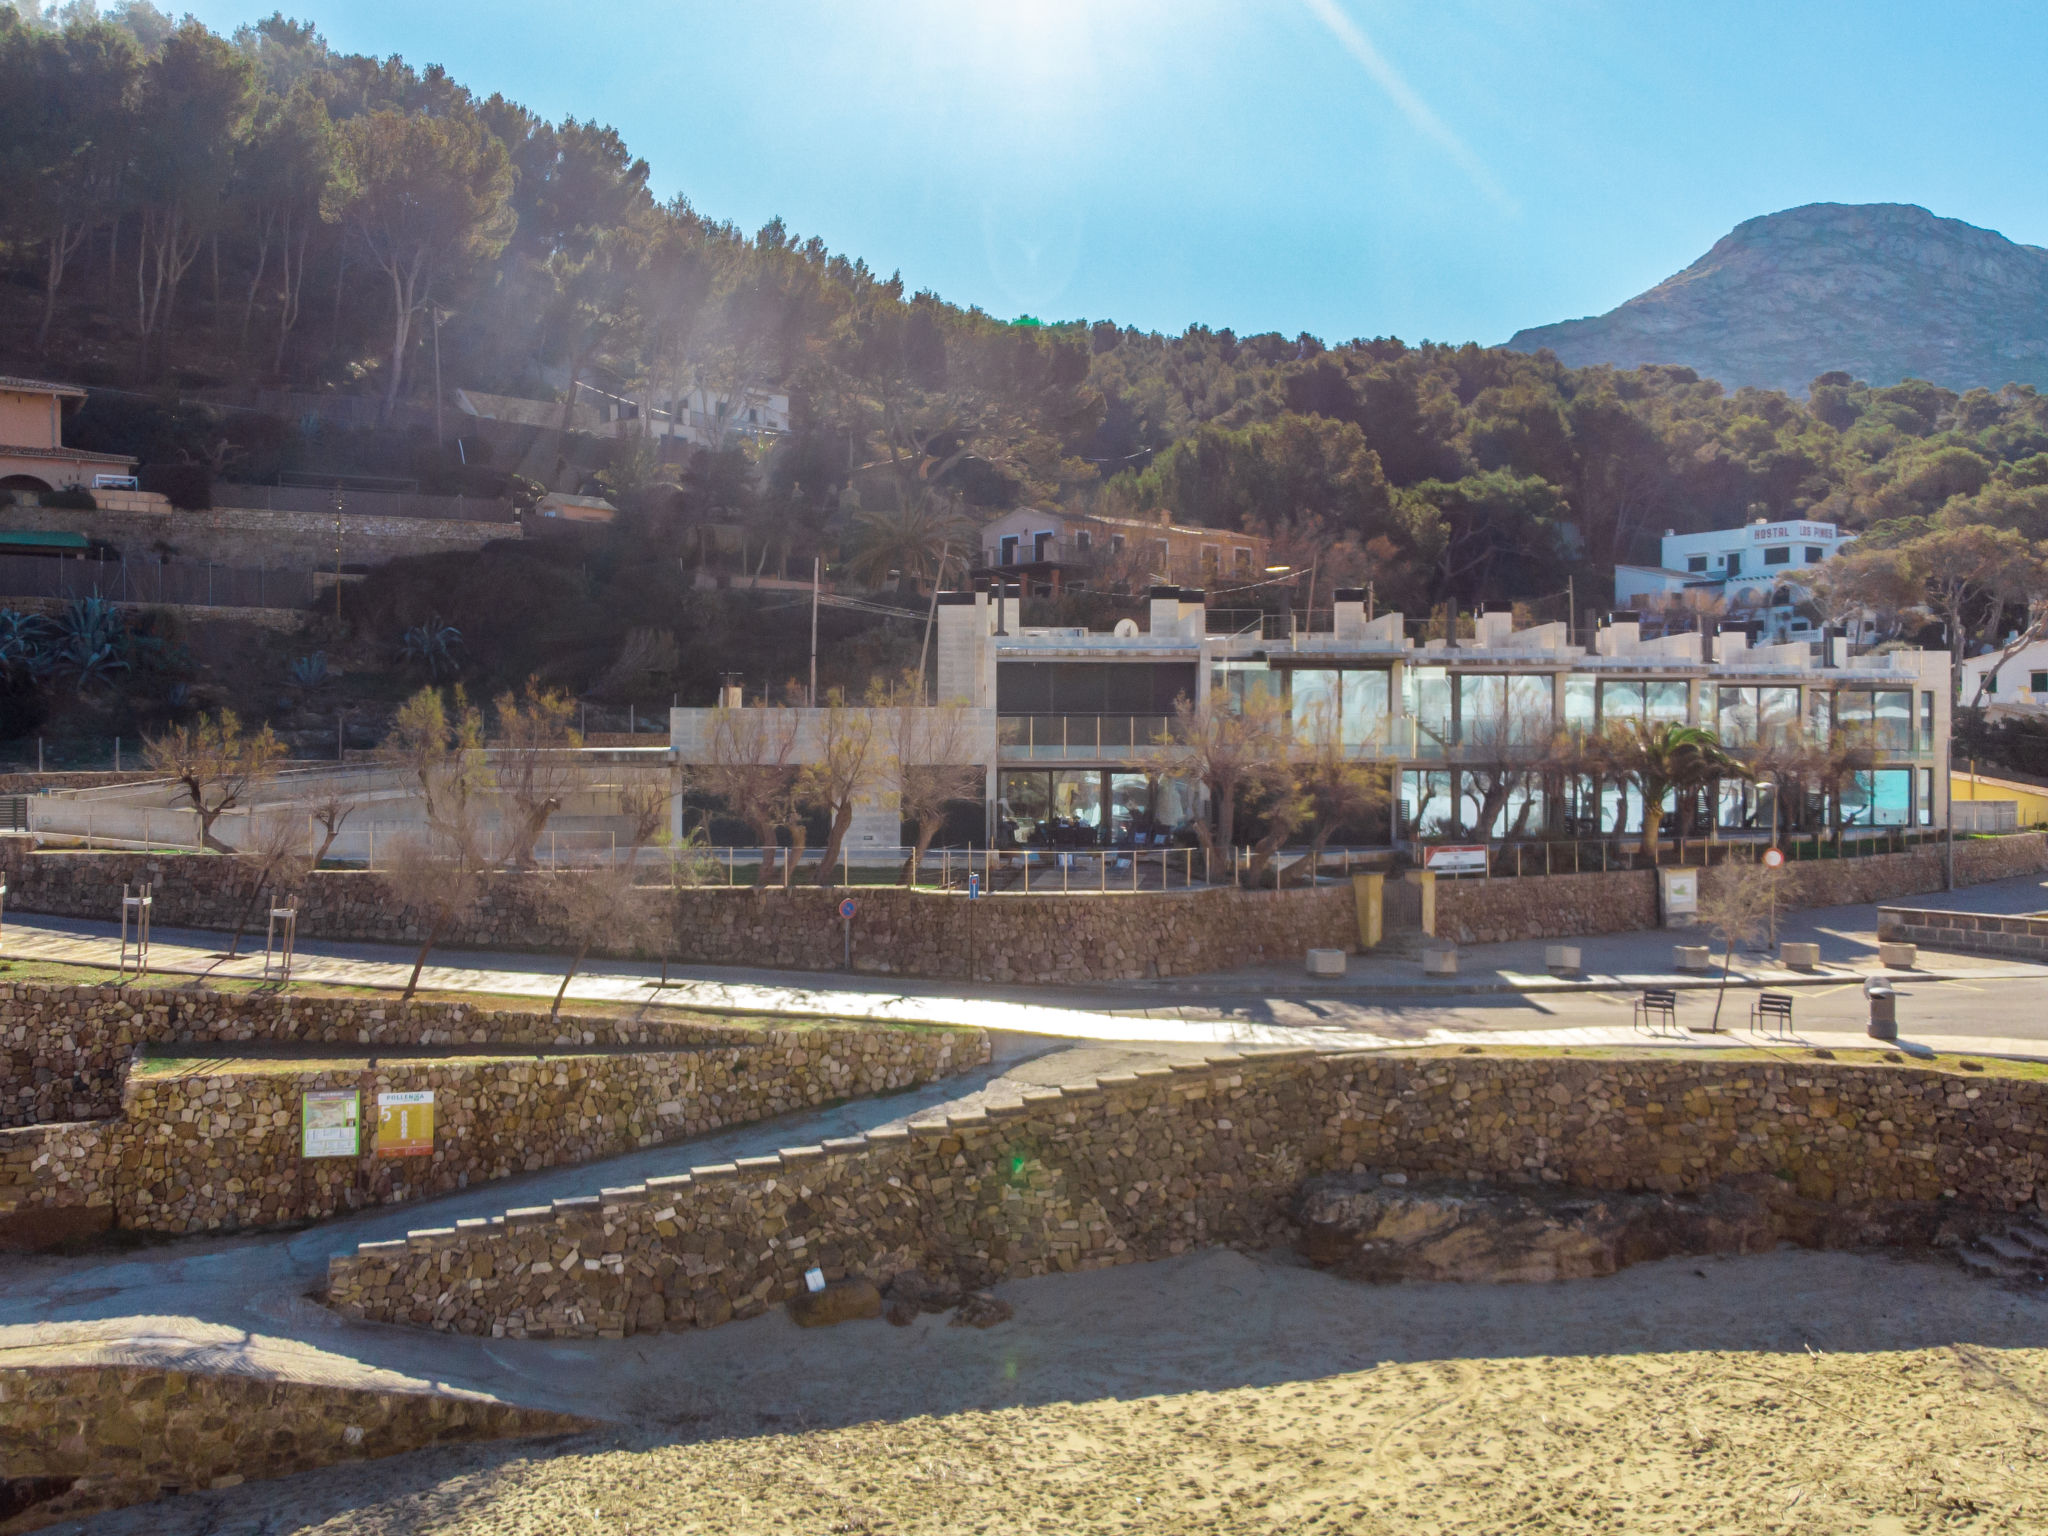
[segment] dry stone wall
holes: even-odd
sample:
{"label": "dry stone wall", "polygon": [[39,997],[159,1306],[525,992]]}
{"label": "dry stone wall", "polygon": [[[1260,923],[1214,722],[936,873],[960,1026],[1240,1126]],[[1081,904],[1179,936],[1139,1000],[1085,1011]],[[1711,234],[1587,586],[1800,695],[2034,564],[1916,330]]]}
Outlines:
{"label": "dry stone wall", "polygon": [[941,1270],[974,1282],[1158,1258],[1206,1243],[1267,1244],[1287,1234],[1291,1195],[1308,1174],[1369,1169],[1617,1190],[1699,1191],[1731,1176],[1779,1174],[1807,1198],[1839,1203],[1947,1199],[2004,1210],[2038,1201],[2048,1184],[2048,1083],[1911,1067],[1869,1067],[1805,1060],[1501,1058],[1482,1055],[1329,1056],[1284,1052],[1139,1072],[1038,1092],[972,1115],[803,1148],[371,1245],[330,1261],[329,1302],[348,1316],[494,1336],[607,1336],[720,1323],[790,1298],[808,1267],[878,1280],[904,1269]]}
{"label": "dry stone wall", "polygon": [[[1296,963],[1309,947],[1355,947],[1357,922],[1349,884],[1279,892],[1229,889],[1075,895],[999,893],[971,903],[962,894],[888,887],[856,890],[860,910],[853,927],[853,964],[859,973],[1000,982],[1069,982],[1183,975],[1251,965]],[[123,883],[151,883],[157,924],[219,929],[233,926],[248,899],[240,861],[212,856],[30,851],[26,839],[0,839],[12,906],[23,911],[107,919],[117,914]],[[838,971],[844,964],[844,941],[836,907],[846,891],[809,886],[763,889],[714,887],[644,889],[639,898],[656,907],[673,962]],[[579,878],[536,873],[490,876],[476,905],[455,917],[442,941],[450,946],[566,950],[577,946],[551,895],[556,881]],[[427,929],[427,916],[391,899],[382,877],[373,873],[322,871],[299,889],[300,931],[305,936],[417,944]]]}
{"label": "dry stone wall", "polygon": [[[1540,877],[1438,880],[1436,888],[1437,935],[1464,944],[1575,937],[1651,928],[1657,926],[1656,876],[1648,870]],[[1789,909],[1879,902],[1943,888],[1943,852],[1938,845],[1925,845],[1902,853],[1787,863],[1781,872],[1781,902]],[[1955,846],[1956,883],[1960,887],[2048,871],[2048,834],[2024,833],[2009,836],[1961,839]],[[1702,871],[1702,895],[1711,895],[1725,875],[1718,864]]]}
{"label": "dry stone wall", "polygon": [[[95,1225],[178,1233],[263,1226],[417,1199],[524,1172],[596,1158],[848,1098],[885,1093],[972,1069],[989,1060],[989,1039],[980,1031],[822,1027],[758,1032],[748,1043],[626,1054],[390,1060],[372,1065],[293,1070],[274,1062],[182,1068],[146,1064],[128,1076],[118,1119],[0,1130],[0,1240],[32,1247],[56,1225],[60,1233]],[[360,1089],[365,1157],[301,1158],[301,1095],[309,1090]],[[380,1157],[372,1153],[377,1094],[422,1090],[434,1092],[434,1150],[428,1156]],[[83,1210],[98,1218],[53,1218],[48,1212]]]}
{"label": "dry stone wall", "polygon": [[1879,939],[1916,944],[1948,952],[2007,957],[2037,963],[2048,961],[2048,916],[2000,915],[1883,906],[1879,911]]}
{"label": "dry stone wall", "polygon": [[525,1408],[473,1393],[343,1387],[238,1374],[204,1374],[137,1366],[52,1366],[0,1369],[0,1533],[24,1531],[178,1493],[231,1486],[251,1478],[276,1477],[327,1465],[385,1457],[437,1444],[576,1432],[592,1426],[572,1416]]}
{"label": "dry stone wall", "polygon": [[766,1038],[757,1024],[669,1012],[659,1016],[590,1016],[485,1008],[463,1003],[371,996],[246,993],[187,988],[102,987],[0,982],[0,1126],[109,1117],[119,1112],[128,1063],[139,1048],[223,1043],[391,1047],[471,1045],[578,1046],[757,1046]]}

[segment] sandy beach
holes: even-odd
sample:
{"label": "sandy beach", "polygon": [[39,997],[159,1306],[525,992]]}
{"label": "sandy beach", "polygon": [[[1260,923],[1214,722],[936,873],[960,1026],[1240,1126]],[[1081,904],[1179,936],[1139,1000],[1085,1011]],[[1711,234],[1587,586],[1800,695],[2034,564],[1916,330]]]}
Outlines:
{"label": "sandy beach", "polygon": [[1275,1532],[2023,1532],[2048,1528],[2048,1298],[1998,1288],[1937,1262],[1789,1251],[1745,1259],[1672,1260],[1601,1279],[1540,1286],[1355,1285],[1304,1269],[1287,1256],[1211,1251],[1159,1264],[1020,1282],[1002,1289],[1017,1316],[983,1333],[929,1315],[905,1330],[877,1322],[801,1331],[780,1314],[700,1334],[506,1349],[503,1358],[539,1382],[566,1353],[621,1351],[618,1427],[565,1441],[448,1449],[179,1498],[103,1516],[76,1529],[125,1536],[217,1536],[607,1533]]}

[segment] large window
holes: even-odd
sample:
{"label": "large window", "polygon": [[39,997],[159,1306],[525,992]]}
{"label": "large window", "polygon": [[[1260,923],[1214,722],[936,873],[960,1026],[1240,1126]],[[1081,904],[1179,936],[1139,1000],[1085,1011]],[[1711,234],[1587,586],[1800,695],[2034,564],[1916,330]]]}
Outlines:
{"label": "large window", "polygon": [[1912,770],[1908,768],[1871,770],[1855,773],[1843,787],[1841,795],[1842,822],[1846,826],[1905,826],[1911,823]]}
{"label": "large window", "polygon": [[1906,689],[1852,689],[1841,689],[1834,698],[1834,726],[1836,730],[1868,743],[1878,751],[1903,753],[1912,751],[1912,692]]}
{"label": "large window", "polygon": [[1088,847],[1111,843],[1124,846],[1162,846],[1176,839],[1192,819],[1194,800],[1192,785],[1177,776],[1090,769],[1004,771],[999,777],[998,841],[1005,846],[1044,847]]}
{"label": "large window", "polygon": [[1171,714],[1177,696],[1193,699],[1197,688],[1197,667],[1191,662],[1019,662],[1000,661],[997,676],[997,707],[1000,714],[1137,714],[1154,715]]}
{"label": "large window", "polygon": [[1453,739],[1452,688],[1450,674],[1444,667],[1409,667],[1404,674],[1404,708],[1415,727],[1415,755],[1421,757],[1440,756]]}
{"label": "large window", "polygon": [[1721,685],[1718,690],[1718,706],[1715,718],[1717,732],[1724,743],[1733,746],[1749,746],[1782,739],[1798,725],[1799,701],[1797,687],[1770,687]]}
{"label": "large window", "polygon": [[1300,667],[1288,673],[1290,720],[1297,740],[1307,744],[1319,740],[1322,733],[1335,728],[1340,746],[1353,750],[1380,742],[1388,712],[1390,675],[1384,670],[1344,670]]}
{"label": "large window", "polygon": [[1406,835],[1413,837],[1440,836],[1455,824],[1456,812],[1452,797],[1452,773],[1440,770],[1407,770],[1401,773],[1400,815],[1402,827]]}

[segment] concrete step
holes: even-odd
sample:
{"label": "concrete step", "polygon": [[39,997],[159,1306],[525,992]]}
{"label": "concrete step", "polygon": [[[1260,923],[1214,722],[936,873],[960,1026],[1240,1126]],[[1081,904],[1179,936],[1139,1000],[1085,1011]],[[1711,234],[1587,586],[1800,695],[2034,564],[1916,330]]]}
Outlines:
{"label": "concrete step", "polygon": [[1976,1239],[1976,1248],[1987,1252],[2008,1263],[2032,1272],[2041,1269],[2041,1256],[2025,1243],[2004,1234],[1986,1232]]}
{"label": "concrete step", "polygon": [[2007,1229],[2007,1235],[2015,1241],[2029,1248],[2036,1254],[2048,1259],[2048,1229],[2031,1220],[2014,1224]]}
{"label": "concrete step", "polygon": [[1967,1271],[1985,1278],[2010,1281],[2022,1280],[2030,1277],[2030,1271],[2025,1265],[2011,1261],[1978,1248],[1965,1247],[1956,1250],[1955,1257]]}

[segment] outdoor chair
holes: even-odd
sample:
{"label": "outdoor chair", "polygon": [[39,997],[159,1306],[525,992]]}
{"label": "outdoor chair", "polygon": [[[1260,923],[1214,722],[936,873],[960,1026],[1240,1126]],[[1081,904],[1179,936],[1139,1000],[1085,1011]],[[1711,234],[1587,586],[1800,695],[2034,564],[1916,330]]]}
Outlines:
{"label": "outdoor chair", "polygon": [[1750,1025],[1751,1033],[1763,1033],[1767,1024],[1772,1025],[1779,1036],[1790,1036],[1793,1026],[1793,998],[1788,994],[1766,992],[1761,994],[1752,1005]]}
{"label": "outdoor chair", "polygon": [[1632,1019],[1632,1027],[1656,1033],[1661,1028],[1675,1031],[1677,1027],[1675,1018],[1676,992],[1672,989],[1645,989],[1635,1004]]}

